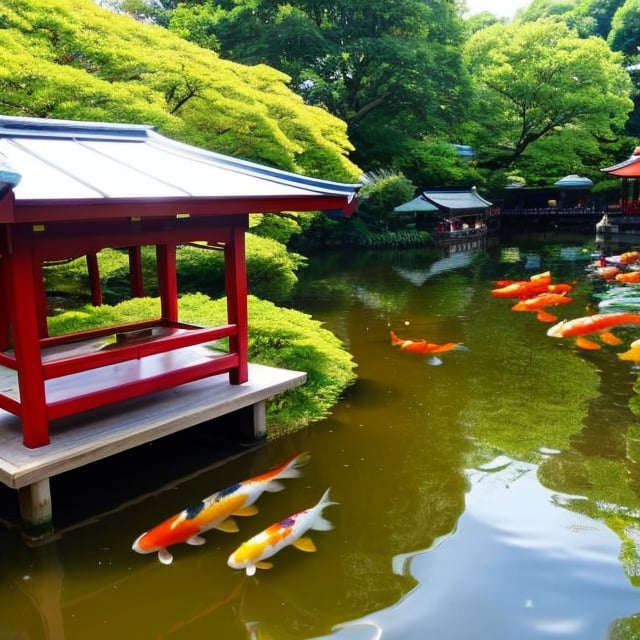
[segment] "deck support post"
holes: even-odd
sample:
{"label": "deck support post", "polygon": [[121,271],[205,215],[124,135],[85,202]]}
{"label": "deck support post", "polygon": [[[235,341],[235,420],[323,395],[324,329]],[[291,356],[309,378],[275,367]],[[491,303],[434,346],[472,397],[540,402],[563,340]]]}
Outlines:
{"label": "deck support post", "polygon": [[253,436],[255,440],[266,438],[267,433],[266,412],[266,401],[261,401],[252,405],[253,413]]}
{"label": "deck support post", "polygon": [[23,487],[18,490],[20,512],[26,535],[31,538],[39,538],[47,536],[53,532],[53,523],[51,493],[49,479],[45,478],[30,485]]}

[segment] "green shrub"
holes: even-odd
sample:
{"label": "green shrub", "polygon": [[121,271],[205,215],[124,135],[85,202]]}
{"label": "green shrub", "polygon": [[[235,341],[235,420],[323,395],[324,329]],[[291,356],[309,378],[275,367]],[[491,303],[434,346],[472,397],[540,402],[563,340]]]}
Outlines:
{"label": "green shrub", "polygon": [[[302,255],[288,251],[284,245],[276,240],[247,233],[246,238],[246,257],[248,288],[250,292],[260,298],[278,303],[288,299],[298,280],[296,271],[305,265],[305,259]],[[184,245],[177,248],[177,265],[178,289],[180,293],[203,293],[214,299],[225,295],[224,257],[222,251],[189,245]],[[131,288],[127,250],[106,249],[97,254],[104,302],[108,304],[116,304],[131,297]],[[84,257],[69,262],[48,267],[45,272],[45,286],[48,292],[65,296],[71,301],[75,298],[82,302],[89,301],[89,282],[86,261]],[[158,295],[155,247],[145,245],[142,249],[142,264],[145,295],[153,297]]]}
{"label": "green shrub", "polygon": [[[295,310],[277,307],[273,303],[250,296],[248,301],[249,321],[249,360],[255,363],[307,372],[307,383],[275,397],[267,403],[268,435],[272,437],[296,430],[327,415],[345,390],[355,379],[355,363],[338,338],[310,316]],[[111,306],[94,307],[90,305],[49,318],[49,331],[52,336],[159,317],[160,306],[158,298],[136,298]],[[180,319],[186,322],[211,326],[225,323],[227,318],[226,298],[213,300],[202,294],[187,294],[179,299]],[[222,342],[210,346],[221,349]]]}

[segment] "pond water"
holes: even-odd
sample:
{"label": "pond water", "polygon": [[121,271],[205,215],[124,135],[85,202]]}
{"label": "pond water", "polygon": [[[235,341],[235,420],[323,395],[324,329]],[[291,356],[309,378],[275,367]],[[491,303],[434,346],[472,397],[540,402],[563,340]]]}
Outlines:
{"label": "pond water", "polygon": [[[607,638],[640,639],[640,436],[638,364],[617,358],[640,333],[638,327],[617,331],[625,344],[586,352],[567,341],[550,338],[534,314],[509,310],[512,302],[489,294],[498,278],[524,279],[549,268],[555,281],[573,284],[572,303],[554,309],[562,317],[579,317],[593,304],[594,282],[585,276],[590,238],[505,239],[481,252],[444,257],[424,250],[336,253],[312,259],[304,273],[295,306],[313,315],[343,339],[358,365],[358,380],[330,416],[302,431],[247,450],[228,449],[234,456],[223,464],[215,462],[225,444],[210,428],[158,443],[54,480],[52,488],[58,516],[73,524],[47,543],[29,548],[12,525],[13,492],[0,495],[5,526],[0,529],[0,640],[199,639],[349,640]],[[258,515],[239,519],[240,533],[208,532],[205,546],[174,546],[174,564],[163,566],[154,555],[135,555],[130,546],[139,533],[213,492],[257,474],[303,450],[311,453],[302,478],[285,480],[286,490],[261,496]],[[316,503],[328,487],[337,504],[323,511],[335,528],[311,533],[318,552],[304,553],[290,546],[272,558],[274,566],[251,577],[227,567],[226,558],[240,543],[272,523]],[[440,355],[441,364],[390,345],[390,329],[403,338],[425,338],[434,343],[459,342],[464,347]]]}

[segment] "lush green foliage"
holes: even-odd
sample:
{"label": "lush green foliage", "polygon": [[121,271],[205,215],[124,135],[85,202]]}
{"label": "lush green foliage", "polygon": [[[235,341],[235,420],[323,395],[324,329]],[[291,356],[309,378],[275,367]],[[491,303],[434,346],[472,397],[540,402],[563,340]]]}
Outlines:
{"label": "lush green foliage", "polygon": [[85,120],[149,123],[171,137],[206,148],[290,170],[337,180],[352,181],[360,172],[346,157],[351,148],[344,123],[322,109],[304,105],[303,100],[286,86],[287,76],[266,66],[248,67],[220,59],[215,53],[198,47],[159,27],[140,23],[127,16],[116,15],[88,0],[6,0],[0,7],[0,111],[6,114]]}
{"label": "lush green foliage", "polygon": [[247,64],[266,63],[291,75],[292,84],[308,103],[323,107],[349,124],[349,138],[355,145],[354,160],[367,169],[391,167],[407,145],[419,143],[424,135],[448,137],[453,127],[464,115],[469,96],[466,72],[461,61],[459,45],[462,34],[462,23],[449,0],[401,0],[390,3],[386,0],[344,0],[328,2],[301,0],[241,0],[231,3],[210,0],[182,2],[172,13],[170,28],[183,37],[214,48],[226,57]]}
{"label": "lush green foliage", "polygon": [[[288,251],[284,245],[270,238],[262,238],[250,233],[246,235],[246,260],[249,291],[256,296],[274,302],[281,302],[288,299],[298,280],[296,272],[305,265],[305,258],[297,253]],[[212,250],[202,246],[180,246],[177,253],[178,288],[181,293],[204,293],[214,298],[225,294],[224,258],[221,251]],[[130,297],[130,277],[127,251],[108,249],[99,253],[98,258],[104,302],[114,304]],[[67,296],[88,300],[89,282],[85,259],[79,258],[65,264],[46,269],[46,286],[48,291]],[[146,295],[153,296],[158,295],[155,252],[153,247],[143,247],[142,255],[143,273]]]}
{"label": "lush green foliage", "polygon": [[415,214],[394,213],[394,207],[407,201],[414,197],[415,189],[412,183],[401,174],[375,172],[364,177],[364,184],[360,194],[362,203],[356,215],[360,218],[371,231],[387,232],[405,228],[415,220]]}
{"label": "lush green foliage", "polygon": [[[249,358],[251,362],[306,372],[308,381],[300,387],[290,390],[268,402],[269,435],[273,437],[305,425],[326,415],[339,399],[345,388],[353,382],[355,364],[336,336],[311,317],[295,310],[281,308],[250,295],[249,300]],[[138,298],[122,302],[114,306],[104,305],[97,307],[89,305],[48,318],[50,335],[57,335],[100,327],[116,326],[121,323],[152,319],[159,316],[160,307],[158,298]],[[179,299],[179,314],[182,321],[209,326],[226,323],[226,299],[213,300],[202,294],[188,294]],[[224,348],[224,344],[216,343],[213,348]]]}
{"label": "lush green foliage", "polygon": [[561,136],[567,149],[563,159],[566,167],[565,175],[578,158],[588,165],[590,157],[604,157],[603,141],[611,141],[621,134],[633,104],[630,98],[632,85],[628,75],[623,69],[621,56],[612,52],[603,40],[595,37],[583,39],[557,21],[541,20],[529,23],[496,24],[473,35],[466,44],[465,55],[476,85],[476,97],[473,113],[473,125],[468,129],[476,147],[483,150],[480,164],[489,169],[517,169],[524,155],[531,157],[546,138]]}

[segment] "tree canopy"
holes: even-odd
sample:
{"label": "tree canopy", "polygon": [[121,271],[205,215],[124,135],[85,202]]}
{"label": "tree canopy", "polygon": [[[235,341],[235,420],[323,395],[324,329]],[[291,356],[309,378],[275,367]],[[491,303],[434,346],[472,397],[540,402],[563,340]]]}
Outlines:
{"label": "tree canopy", "polygon": [[[352,159],[366,170],[387,167],[406,150],[407,146],[426,135],[447,137],[468,108],[469,88],[460,53],[463,32],[462,23],[451,0],[334,0],[330,2],[315,0],[249,0],[196,2],[191,0],[181,4],[171,15],[168,28],[205,46],[213,46],[223,56],[245,64],[267,63],[291,76],[291,84],[307,103],[323,108],[347,123],[349,136],[355,148]],[[378,144],[378,136],[385,136],[384,144]]]}
{"label": "tree canopy", "polygon": [[281,72],[264,65],[250,67],[221,59],[213,52],[190,43],[160,27],[142,23],[99,7],[89,0],[6,0],[0,7],[0,112],[13,115],[152,124],[165,134],[185,142],[289,170],[330,179],[352,181],[361,171],[347,158],[352,146],[348,139],[346,125],[323,109],[304,104],[303,100],[287,86],[287,77]]}
{"label": "tree canopy", "polygon": [[528,23],[496,24],[473,35],[466,44],[465,55],[477,91],[470,123],[474,144],[484,151],[480,163],[488,169],[514,168],[527,156],[531,157],[547,138],[554,136],[564,140],[570,153],[559,155],[567,159],[603,155],[603,146],[617,140],[634,105],[630,97],[633,88],[629,77],[622,65],[622,56],[611,51],[604,40],[598,37],[580,38],[564,24],[549,19]]}

